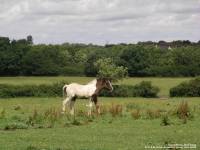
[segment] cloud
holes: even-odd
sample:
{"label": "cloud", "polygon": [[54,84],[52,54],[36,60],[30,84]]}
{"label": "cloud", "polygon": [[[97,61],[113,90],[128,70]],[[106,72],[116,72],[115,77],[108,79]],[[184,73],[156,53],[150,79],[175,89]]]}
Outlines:
{"label": "cloud", "polygon": [[133,42],[151,40],[181,40],[188,39],[194,41],[200,40],[200,0],[170,0],[166,1],[160,0],[94,0],[9,0],[11,1],[4,0],[0,0],[1,5],[0,6],[0,36],[8,36],[12,38],[23,38],[30,34],[34,37],[35,43],[53,43],[74,42],[93,43],[98,44],[127,42],[129,43]]}

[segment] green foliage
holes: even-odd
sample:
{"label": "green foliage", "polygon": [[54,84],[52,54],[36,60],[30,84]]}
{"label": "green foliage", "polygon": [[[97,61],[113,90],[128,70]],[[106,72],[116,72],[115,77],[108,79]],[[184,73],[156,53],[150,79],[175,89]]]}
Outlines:
{"label": "green foliage", "polygon": [[[111,108],[112,104],[121,105],[125,110],[125,106],[130,103],[140,106],[140,117],[136,120],[132,118],[131,114],[132,110],[128,112],[123,110],[122,113],[122,117],[119,112],[119,117],[112,117],[108,110],[105,114],[93,117],[92,122],[88,121],[88,118],[83,116],[76,116],[76,120],[81,123],[81,126],[73,125],[73,118],[69,121],[67,115],[62,115],[62,117],[57,120],[55,125],[51,129],[47,128],[45,120],[49,118],[43,119],[42,124],[43,128],[28,126],[28,129],[16,130],[4,130],[5,125],[16,122],[11,115],[21,116],[23,118],[27,118],[34,109],[38,109],[37,115],[43,115],[50,107],[56,107],[60,112],[61,103],[60,98],[51,97],[53,98],[12,98],[8,100],[2,99],[0,101],[0,106],[6,110],[6,119],[0,120],[0,125],[1,135],[0,133],[1,144],[0,149],[7,150],[13,150],[17,149],[21,150],[28,149],[47,149],[51,150],[62,149],[72,149],[76,150],[83,149],[105,149],[114,150],[125,147],[128,149],[144,149],[144,145],[155,143],[158,141],[162,146],[164,142],[173,143],[188,143],[192,142],[199,145],[200,134],[199,127],[200,112],[198,108],[193,112],[196,119],[188,120],[187,124],[181,124],[178,116],[171,116],[167,112],[172,109],[180,103],[181,98],[170,98],[164,101],[159,99],[129,98],[101,98],[100,102],[104,107]],[[163,115],[156,119],[144,119],[147,109],[155,110],[160,109],[165,109],[170,119],[171,126],[162,126],[160,125]],[[191,110],[195,106],[199,106],[200,102],[198,98],[184,98],[189,102]],[[85,101],[81,101],[76,104],[76,111],[83,110],[87,113],[87,109],[85,106]],[[21,111],[14,111],[12,107],[19,104],[23,106]],[[127,139],[132,139],[127,145]],[[77,136],[80,142],[77,145]],[[136,118],[138,117],[136,113]],[[170,103],[170,105],[166,104]],[[103,139],[105,140],[98,140]]]}
{"label": "green foliage", "polygon": [[97,76],[101,78],[107,78],[112,80],[113,81],[117,81],[126,77],[127,73],[127,68],[126,68],[122,66],[117,66],[113,63],[112,59],[108,58],[104,58],[106,59],[99,59],[95,64],[96,69],[97,67]]}
{"label": "green foliage", "polygon": [[102,91],[100,95],[102,96],[119,97],[157,97],[158,91],[159,93],[159,88],[151,85],[151,82],[144,81],[134,86],[128,85],[114,85],[113,87],[114,89],[111,93],[105,90]]}
{"label": "green foliage", "polygon": [[[31,85],[12,85],[0,84],[0,97],[39,97],[62,96],[62,88],[66,82],[63,81],[61,82],[51,84]],[[142,82],[139,84],[134,86],[128,85],[113,85],[114,90],[111,93],[106,90],[103,90],[100,95],[100,96],[117,97],[157,97],[157,95],[159,91],[157,87],[151,85],[151,82]]]}
{"label": "green foliage", "polygon": [[159,88],[155,86],[152,86],[151,82],[149,81],[142,81],[141,83],[136,85],[135,88],[135,94],[136,96],[147,97],[157,97],[158,91],[159,93]]}
{"label": "green foliage", "polygon": [[120,56],[120,61],[119,63],[124,66],[128,68],[129,77],[130,76],[144,76],[145,72],[145,68],[148,67],[148,53],[149,53],[147,49],[146,50],[143,46],[139,46],[131,45],[126,47]]}
{"label": "green foliage", "polygon": [[67,84],[64,81],[62,82],[56,83],[48,85],[43,84],[39,85],[12,85],[0,84],[0,97],[29,97],[34,96],[38,97],[53,96],[61,96],[62,94],[62,88],[64,84]]}
{"label": "green foliage", "polygon": [[199,97],[200,95],[200,77],[199,77],[195,79],[193,79],[187,82],[183,82],[176,86],[170,89],[170,96],[173,97],[177,96],[194,97]]}
{"label": "green foliage", "polygon": [[[122,72],[116,76],[123,76],[125,67],[127,70],[129,76],[195,76],[200,75],[200,44],[188,41],[179,41],[167,42],[163,41],[155,42],[140,42],[136,44],[113,44],[102,46],[88,44],[73,44],[67,43],[56,45],[51,45],[43,44],[35,45],[33,42],[33,38],[30,34],[26,39],[12,40],[6,37],[0,37],[0,76],[12,76],[23,75],[46,76],[65,75],[88,76],[96,76],[97,74],[112,77],[106,70],[110,67],[102,68],[105,70],[100,72],[95,65],[100,59],[107,60],[108,58],[112,60],[111,64],[118,66],[124,66],[118,68],[117,72]],[[171,49],[166,48],[167,45],[171,45]],[[108,62],[106,61],[102,63]]]}

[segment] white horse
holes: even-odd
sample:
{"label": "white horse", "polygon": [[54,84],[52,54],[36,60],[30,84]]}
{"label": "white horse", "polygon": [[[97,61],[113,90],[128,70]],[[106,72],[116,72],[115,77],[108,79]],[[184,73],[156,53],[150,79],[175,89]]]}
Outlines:
{"label": "white horse", "polygon": [[103,78],[98,78],[100,79],[95,79],[87,84],[85,85],[78,84],[76,83],[72,83],[68,85],[64,85],[63,90],[63,98],[64,96],[63,105],[63,114],[66,110],[66,105],[68,105],[70,110],[70,114],[74,115],[74,104],[77,97],[82,97],[89,98],[89,105],[86,105],[89,107],[88,114],[88,115],[92,115],[91,114],[93,103],[93,101],[96,107],[97,112],[100,113],[100,109],[98,103],[97,97],[102,89],[104,88],[107,89],[112,92],[113,91],[113,87],[110,81],[110,80]]}

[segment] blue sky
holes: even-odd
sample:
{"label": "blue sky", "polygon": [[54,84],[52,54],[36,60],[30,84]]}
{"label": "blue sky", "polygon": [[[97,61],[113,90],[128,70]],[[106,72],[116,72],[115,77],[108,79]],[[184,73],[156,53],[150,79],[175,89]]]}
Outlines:
{"label": "blue sky", "polygon": [[134,43],[140,41],[146,41],[150,40],[154,41],[163,40],[169,41],[176,40],[187,40],[196,41],[200,40],[200,0],[0,0],[0,36],[6,36],[17,39],[26,37],[29,34],[33,36],[35,43],[57,43],[72,42],[101,44],[110,43],[119,43],[123,42],[128,43]]}

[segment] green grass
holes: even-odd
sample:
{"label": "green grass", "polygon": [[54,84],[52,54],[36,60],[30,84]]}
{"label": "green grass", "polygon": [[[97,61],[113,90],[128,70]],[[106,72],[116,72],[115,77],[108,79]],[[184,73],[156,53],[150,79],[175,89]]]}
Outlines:
{"label": "green grass", "polygon": [[[69,83],[73,82],[82,83],[86,83],[95,78],[92,77],[0,77],[0,84],[49,84],[60,81],[65,81]],[[153,85],[157,86],[161,89],[160,90],[159,96],[164,97],[168,96],[169,94],[169,90],[170,88],[175,86],[184,81],[187,81],[191,79],[192,78],[171,78],[165,77],[167,78],[151,77],[146,77],[144,78],[128,78],[121,81],[117,84],[129,84],[134,85],[142,81],[151,81]]]}
{"label": "green grass", "polygon": [[[111,114],[108,110],[105,114],[101,116],[90,118],[83,115],[79,115],[80,110],[86,112],[87,109],[85,105],[89,102],[85,100],[78,100],[76,103],[76,121],[74,122],[72,117],[66,116],[68,115],[57,116],[56,112],[51,115],[56,116],[56,120],[50,118],[44,118],[44,114],[49,110],[54,109],[58,112],[61,110],[62,98],[53,98],[20,98],[0,99],[0,149],[4,150],[49,149],[54,150],[58,149],[69,150],[128,150],[130,149],[143,150],[146,145],[156,145],[161,146],[168,143],[187,144],[197,144],[197,150],[200,146],[200,132],[199,128],[200,124],[200,98],[172,98],[163,100],[159,98],[105,98],[101,97],[99,100],[103,108],[111,109],[112,104],[122,106],[123,110],[121,115],[114,117]],[[94,78],[82,77],[0,77],[0,84],[49,84],[60,81],[86,83]],[[120,84],[130,84],[134,85],[142,81],[152,81],[152,83],[160,88],[159,96],[163,97],[167,97],[171,87],[175,86],[181,82],[192,78],[129,78],[117,83]],[[177,117],[175,112],[178,106],[183,100],[188,102],[192,117],[185,122]],[[165,114],[169,114],[169,125],[165,126],[161,125],[163,116]],[[137,110],[140,110],[141,116],[136,119],[132,117],[131,113]],[[35,112],[37,112],[37,116],[35,120],[34,125],[30,125],[30,118],[34,116]],[[158,117],[152,118],[147,115],[159,111],[161,112],[161,116],[158,112]]]}
{"label": "green grass", "polygon": [[[63,121],[57,121],[55,126],[51,128],[34,128],[11,130],[4,130],[2,127],[6,124],[18,120],[24,121],[30,115],[32,115],[34,110],[36,109],[39,115],[44,113],[48,109],[54,107],[59,111],[61,108],[61,98],[13,98],[11,99],[0,99],[0,112],[4,111],[4,118],[0,118],[0,149],[5,150],[21,150],[33,147],[40,149],[54,149],[91,150],[126,150],[130,149],[143,150],[145,145],[157,145],[161,146],[167,143],[188,144],[186,143],[197,144],[197,150],[200,145],[200,132],[199,128],[200,124],[199,120],[200,118],[200,98],[174,98],[166,100],[137,98],[100,98],[99,100],[102,105],[109,107],[113,104],[123,105],[123,116],[112,117],[111,115],[96,116],[86,123],[79,125],[75,125],[63,126]],[[167,126],[161,126],[161,117],[154,119],[145,118],[145,113],[148,109],[155,110],[159,109],[163,112],[170,112],[171,110],[175,110],[182,100],[184,100],[188,102],[190,109],[193,115],[193,118],[189,119],[185,125],[182,121],[175,116],[171,115],[169,117],[171,124]],[[143,117],[136,120],[130,116],[131,110],[140,109],[144,114],[142,114]],[[85,105],[88,101],[84,100],[78,100],[76,104],[76,112],[87,109]],[[84,122],[87,118],[77,116],[77,121]],[[62,116],[65,122],[66,120],[67,116]],[[131,109],[127,110],[127,108]]]}

